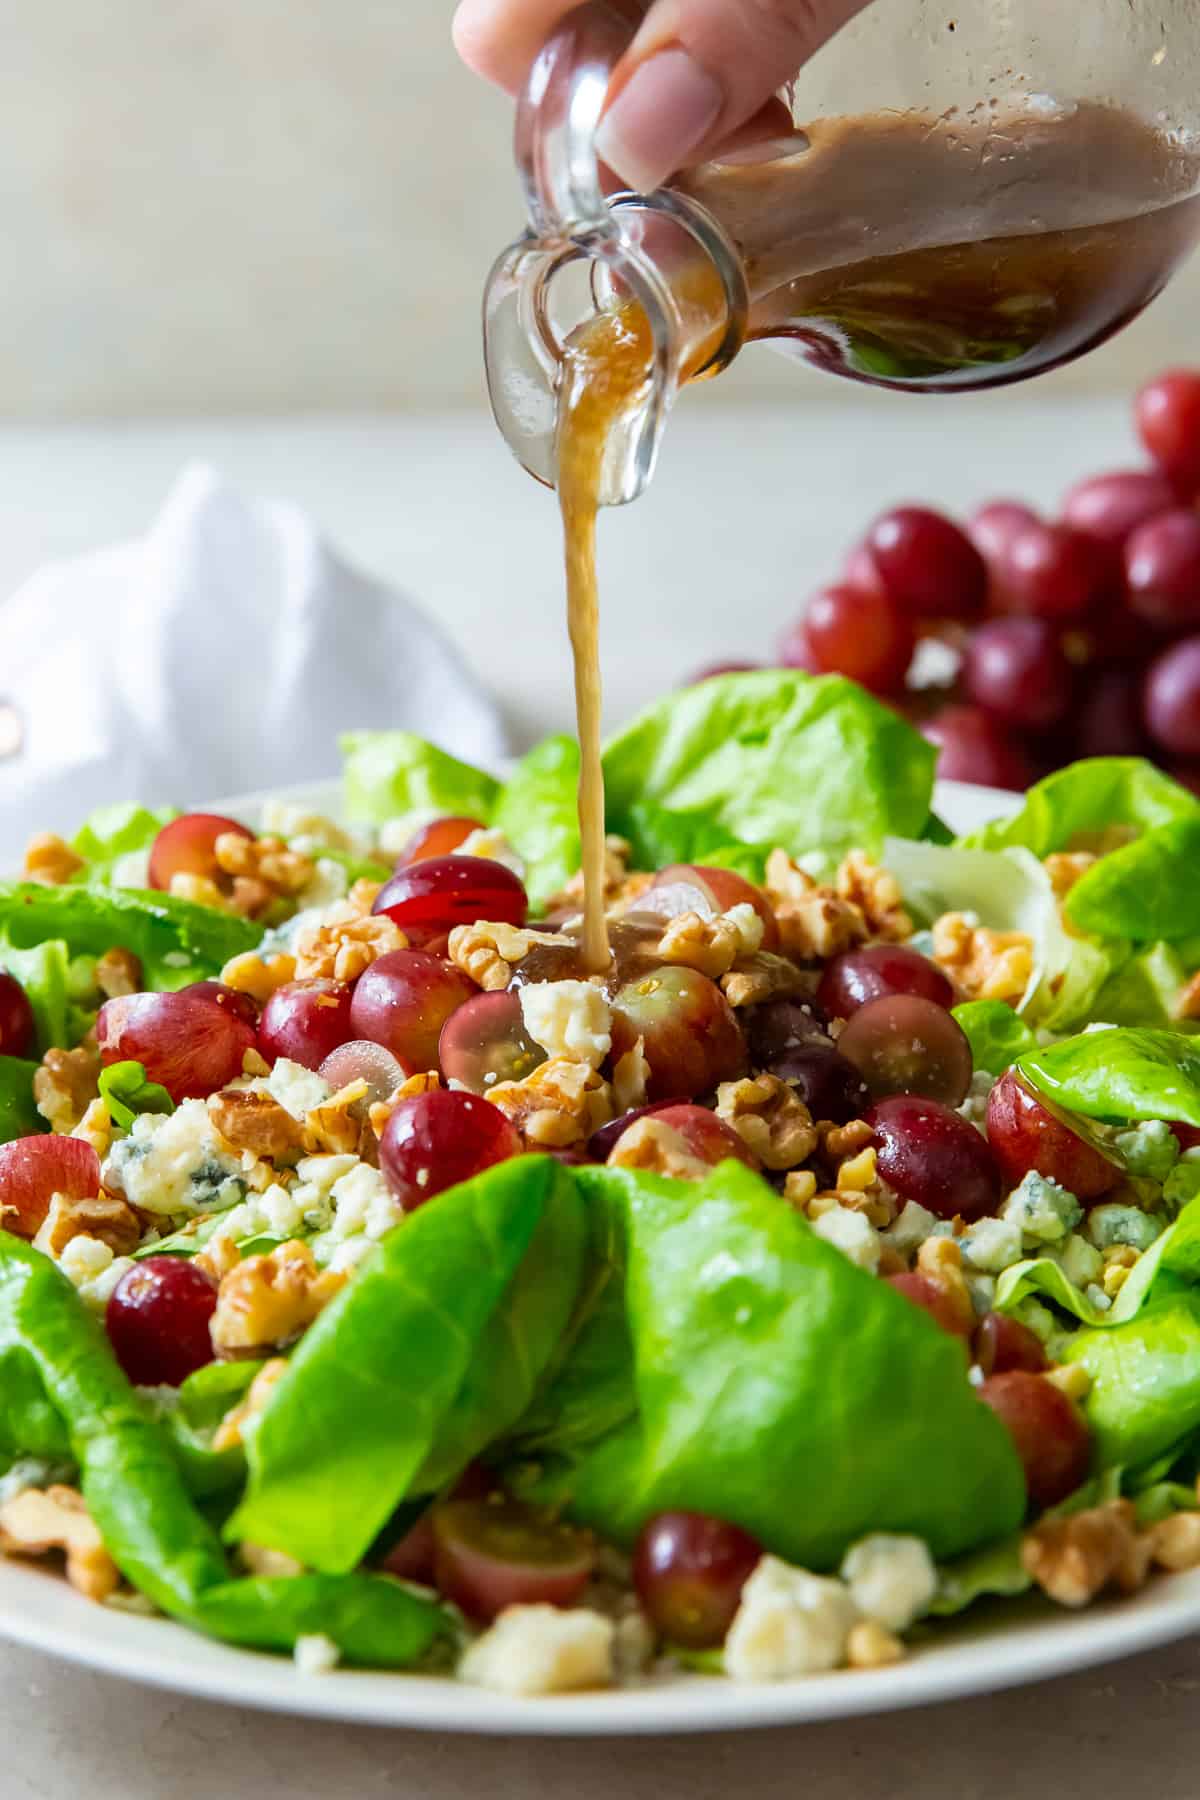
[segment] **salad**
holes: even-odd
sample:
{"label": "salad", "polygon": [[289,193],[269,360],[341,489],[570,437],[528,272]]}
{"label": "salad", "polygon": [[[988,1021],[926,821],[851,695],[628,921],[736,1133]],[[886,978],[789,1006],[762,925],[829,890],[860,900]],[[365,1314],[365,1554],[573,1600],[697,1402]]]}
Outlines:
{"label": "salad", "polygon": [[657,703],[607,745],[609,973],[581,973],[575,745],[552,738],[500,781],[403,732],[349,735],[339,821],[272,803],[257,822],[114,806],[66,841],[35,838],[21,879],[0,886],[0,1545],[14,1557],[62,1557],[68,1581],[95,1602],[157,1612],[242,1647],[294,1653],[303,1668],[430,1670],[523,1696],[632,1681],[671,1665],[757,1682],[891,1663],[979,1599],[1038,1591],[1071,1608],[1200,1562],[1200,800],[1142,760],[1072,764],[1030,791],[1018,814],[956,841],[932,810],[934,747],[851,682],[788,671],[716,678]]}

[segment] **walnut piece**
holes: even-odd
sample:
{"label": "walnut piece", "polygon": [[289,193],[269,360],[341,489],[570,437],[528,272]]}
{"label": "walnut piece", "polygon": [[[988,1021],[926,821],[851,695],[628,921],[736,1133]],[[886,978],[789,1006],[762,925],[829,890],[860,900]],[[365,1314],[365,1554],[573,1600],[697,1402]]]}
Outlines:
{"label": "walnut piece", "polygon": [[1097,861],[1097,857],[1089,852],[1058,852],[1044,858],[1044,865],[1056,898],[1061,902]]}
{"label": "walnut piece", "polygon": [[693,1154],[679,1131],[651,1114],[636,1121],[622,1133],[608,1158],[608,1166],[640,1170],[654,1174],[685,1180],[704,1180],[712,1171],[712,1165]]}
{"label": "walnut piece", "polygon": [[143,971],[141,962],[133,953],[120,947],[113,947],[100,956],[96,963],[95,974],[96,985],[106,998],[114,998],[126,996],[143,991]]}
{"label": "walnut piece", "polygon": [[252,1256],[241,1261],[222,1278],[211,1324],[212,1343],[219,1356],[229,1357],[286,1345],[302,1333],[346,1283],[346,1272],[318,1269],[308,1246],[295,1239],[266,1254]]}
{"label": "walnut piece", "polygon": [[223,1090],[209,1098],[208,1113],[218,1133],[234,1150],[251,1152],[255,1156],[278,1164],[297,1161],[306,1150],[304,1127],[269,1092],[236,1090]]}
{"label": "walnut piece", "polygon": [[97,1098],[101,1059],[97,1050],[86,1044],[71,1050],[52,1049],[47,1051],[33,1079],[33,1091],[38,1110],[49,1122],[53,1131],[62,1134],[70,1133],[80,1124],[92,1102]]}
{"label": "walnut piece", "polygon": [[136,1248],[143,1233],[136,1214],[124,1199],[104,1193],[86,1199],[73,1199],[55,1192],[34,1241],[35,1247],[56,1259],[73,1239],[79,1236],[87,1236],[105,1243],[116,1256],[126,1256]]}
{"label": "walnut piece", "polygon": [[286,952],[278,952],[262,957],[255,952],[246,952],[230,960],[221,971],[221,982],[234,991],[247,994],[260,1005],[264,1005],[275,991],[296,978],[296,958]]}
{"label": "walnut piece", "polygon": [[730,1006],[735,1009],[760,1003],[771,998],[789,997],[803,993],[807,985],[805,975],[786,957],[760,950],[752,955],[740,958],[728,974],[722,977],[719,984]]}
{"label": "walnut piece", "polygon": [[247,1429],[263,1412],[275,1388],[289,1369],[287,1358],[277,1357],[267,1360],[255,1376],[242,1400],[223,1417],[216,1429],[212,1443],[213,1450],[219,1452],[237,1447],[244,1442]]}
{"label": "walnut piece", "polygon": [[852,1628],[847,1639],[846,1654],[847,1663],[851,1668],[866,1669],[888,1666],[904,1659],[907,1653],[903,1641],[876,1620],[866,1618]]}
{"label": "walnut piece", "polygon": [[763,934],[762,920],[751,905],[744,903],[728,912],[706,919],[694,912],[683,913],[668,922],[657,948],[657,955],[664,963],[691,968],[715,980],[729,972],[740,958],[753,955],[761,946]]}
{"label": "walnut piece", "polygon": [[89,1104],[82,1118],[70,1134],[90,1144],[102,1162],[111,1148],[113,1134],[113,1123],[107,1103],[99,1097]]}
{"label": "walnut piece", "polygon": [[396,1089],[386,1100],[374,1103],[368,1109],[368,1120],[371,1129],[377,1139],[381,1138],[391,1116],[401,1102],[419,1095],[437,1090],[441,1085],[440,1074],[432,1071],[411,1076]]}
{"label": "walnut piece", "polygon": [[309,1153],[345,1154],[358,1152],[365,1134],[370,1135],[371,1129],[368,1118],[368,1083],[360,1078],[346,1085],[329,1099],[306,1113],[304,1132],[306,1148]]}
{"label": "walnut piece", "polygon": [[614,1063],[612,1078],[613,1100],[615,1112],[617,1116],[645,1105],[647,1101],[647,1085],[651,1070],[645,1054],[645,1039],[639,1036],[631,1048]]}
{"label": "walnut piece", "polygon": [[1050,1598],[1065,1607],[1084,1607],[1111,1583],[1124,1592],[1134,1592],[1143,1584],[1154,1548],[1152,1535],[1138,1533],[1135,1509],[1130,1501],[1123,1498],[1061,1518],[1043,1520],[1024,1535],[1021,1548],[1022,1567]]}
{"label": "walnut piece", "polygon": [[67,1578],[72,1586],[90,1600],[102,1601],[117,1590],[121,1578],[80,1493],[69,1486],[54,1485],[44,1490],[27,1488],[0,1505],[0,1552],[37,1557],[58,1549],[65,1552]]}
{"label": "walnut piece", "polygon": [[1200,1018],[1200,972],[1196,973],[1185,985],[1178,997],[1173,1010],[1175,1018],[1181,1021],[1189,1021]]}
{"label": "walnut piece", "polygon": [[77,855],[62,838],[52,833],[41,833],[32,839],[26,849],[22,873],[24,879],[48,885],[63,885],[84,867],[84,859]]}
{"label": "walnut piece", "polygon": [[505,1113],[529,1147],[545,1150],[567,1148],[580,1142],[614,1117],[611,1091],[609,1086],[590,1065],[554,1058],[541,1065],[523,1080],[499,1084],[488,1092],[487,1099]]}
{"label": "walnut piece", "polygon": [[527,956],[534,945],[561,945],[563,940],[559,935],[514,927],[504,923],[480,922],[456,927],[449,934],[448,953],[451,961],[485,991],[499,991],[508,987],[514,967]]}
{"label": "walnut piece", "polygon": [[809,1110],[787,1083],[766,1072],[754,1078],[724,1083],[717,1090],[716,1115],[732,1128],[767,1170],[778,1172],[793,1169],[808,1159],[818,1145],[818,1135]]}
{"label": "walnut piece", "polygon": [[291,848],[280,838],[271,835],[249,838],[235,832],[220,834],[214,845],[214,855],[219,870],[232,880],[233,896],[237,910],[253,917],[277,900],[294,898],[310,884],[316,872],[315,863],[306,855]]}
{"label": "walnut piece", "polygon": [[301,932],[296,942],[295,979],[331,978],[343,982],[355,982],[380,956],[408,947],[408,938],[390,918],[363,913],[353,894],[331,910],[324,922]]}
{"label": "walnut piece", "polygon": [[839,898],[859,908],[872,935],[885,941],[900,942],[911,936],[913,927],[911,918],[904,908],[899,882],[891,872],[876,863],[861,850],[853,850],[846,855],[837,871],[836,890]]}
{"label": "walnut piece", "polygon": [[797,1170],[789,1173],[785,1179],[783,1194],[784,1199],[798,1210],[805,1211],[817,1195],[818,1183],[816,1175],[810,1170]]}
{"label": "walnut piece", "polygon": [[1153,1562],[1158,1566],[1174,1573],[1200,1566],[1200,1512],[1186,1512],[1173,1515],[1151,1528]]}
{"label": "walnut piece", "polygon": [[[624,898],[628,880],[628,866],[631,850],[629,842],[624,838],[611,834],[606,837],[605,851],[604,899],[607,905]],[[546,914],[557,915],[583,906],[585,885],[583,871],[579,870],[568,880],[563,889],[547,900],[544,909]],[[653,875],[633,877],[641,893],[654,880]]]}
{"label": "walnut piece", "polygon": [[820,886],[781,849],[775,849],[767,859],[765,889],[779,929],[781,949],[788,955],[803,960],[826,959],[865,942],[869,935],[866,919],[861,906],[840,896],[833,888]]}
{"label": "walnut piece", "polygon": [[874,1131],[871,1125],[862,1119],[855,1119],[842,1126],[824,1120],[818,1126],[822,1149],[829,1160],[836,1163],[855,1156],[874,1142]]}
{"label": "walnut piece", "polygon": [[927,1278],[934,1286],[940,1289],[946,1301],[948,1314],[952,1313],[961,1323],[964,1336],[969,1336],[974,1327],[975,1319],[974,1307],[962,1268],[962,1258],[959,1246],[951,1237],[929,1237],[918,1249],[915,1264],[916,1271]]}
{"label": "walnut piece", "polygon": [[1034,964],[1033,941],[1027,933],[996,931],[972,925],[962,913],[946,913],[933,926],[933,955],[966,998],[1004,1001],[1016,1005],[1024,995],[1032,977]]}

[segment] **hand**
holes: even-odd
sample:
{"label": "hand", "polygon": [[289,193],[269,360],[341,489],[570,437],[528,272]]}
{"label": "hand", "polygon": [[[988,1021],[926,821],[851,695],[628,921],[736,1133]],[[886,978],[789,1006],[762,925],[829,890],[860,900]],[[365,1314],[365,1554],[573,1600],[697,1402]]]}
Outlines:
{"label": "hand", "polygon": [[[661,185],[679,167],[790,127],[790,119],[773,95],[868,0],[653,0],[634,9],[646,13],[632,47],[614,74],[609,105],[596,141],[601,157],[632,189],[645,193]],[[538,52],[574,0],[461,0],[454,24],[455,42],[465,61],[477,72],[513,93],[519,91]]]}

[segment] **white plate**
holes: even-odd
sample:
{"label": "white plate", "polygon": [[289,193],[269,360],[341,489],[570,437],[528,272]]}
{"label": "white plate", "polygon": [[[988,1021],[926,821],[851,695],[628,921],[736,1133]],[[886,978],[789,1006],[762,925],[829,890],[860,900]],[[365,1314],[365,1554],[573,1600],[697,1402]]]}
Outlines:
{"label": "white plate", "polygon": [[[301,1674],[288,1659],[231,1649],[164,1620],[135,1616],[84,1602],[60,1578],[32,1566],[0,1560],[0,1636],[112,1674],[204,1698],[315,1717],[443,1731],[513,1735],[685,1733],[815,1721],[912,1707],[1048,1678],[1155,1647],[1200,1630],[1200,1571],[1157,1579],[1136,1597],[1069,1615],[1037,1599],[986,1605],[938,1633],[900,1666],[875,1672],[841,1672],[773,1686],[743,1687],[710,1678],[671,1675],[624,1691],[524,1700],[509,1699],[442,1679],[342,1670],[319,1676]],[[1013,808],[1013,797],[948,783],[939,786],[937,808],[961,832]],[[329,784],[293,789],[286,797],[313,810],[336,811],[339,789]],[[264,797],[251,795],[215,805],[253,824]]]}

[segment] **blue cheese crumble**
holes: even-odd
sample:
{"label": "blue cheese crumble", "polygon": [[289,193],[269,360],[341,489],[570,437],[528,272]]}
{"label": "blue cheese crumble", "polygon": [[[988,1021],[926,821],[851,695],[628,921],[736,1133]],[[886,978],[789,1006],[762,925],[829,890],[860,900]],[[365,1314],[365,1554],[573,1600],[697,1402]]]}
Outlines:
{"label": "blue cheese crumble", "polygon": [[1093,1208],[1089,1215],[1087,1227],[1088,1234],[1097,1251],[1120,1245],[1127,1245],[1140,1252],[1149,1249],[1165,1228],[1165,1219],[1144,1212],[1135,1207],[1116,1203],[1106,1203]]}
{"label": "blue cheese crumble", "polygon": [[1006,1218],[983,1218],[973,1224],[959,1241],[963,1260],[982,1272],[998,1274],[1023,1258],[1022,1231],[1018,1224]]}
{"label": "blue cheese crumble", "polygon": [[1114,1146],[1124,1166],[1131,1175],[1161,1183],[1166,1181],[1180,1156],[1179,1144],[1167,1123],[1157,1120],[1140,1124],[1115,1135]]}
{"label": "blue cheese crumble", "polygon": [[1000,1216],[1019,1228],[1024,1238],[1037,1244],[1056,1243],[1065,1238],[1083,1219],[1083,1210],[1076,1196],[1051,1179],[1030,1170],[1010,1195],[1001,1209]]}
{"label": "blue cheese crumble", "polygon": [[203,1100],[186,1100],[170,1115],[141,1114],[135,1119],[129,1136],[114,1143],[104,1163],[102,1178],[105,1188],[122,1195],[134,1208],[161,1217],[184,1217],[234,1206],[251,1188],[268,1185],[271,1172],[251,1153],[234,1151],[217,1133]]}

